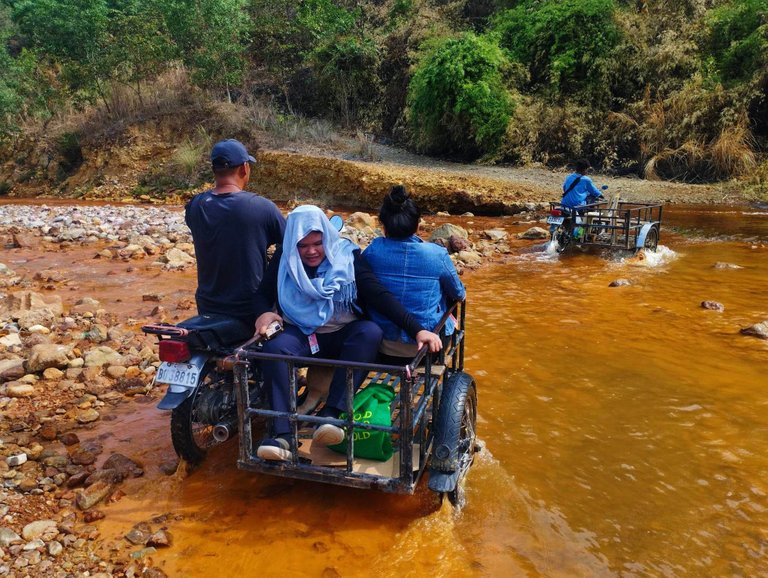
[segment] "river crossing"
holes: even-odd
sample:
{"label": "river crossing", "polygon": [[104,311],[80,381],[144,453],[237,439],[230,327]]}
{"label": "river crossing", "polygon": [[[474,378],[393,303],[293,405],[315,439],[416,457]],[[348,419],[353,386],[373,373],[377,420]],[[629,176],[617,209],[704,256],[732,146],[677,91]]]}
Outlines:
{"label": "river crossing", "polygon": [[[175,543],[151,556],[169,576],[617,576],[768,576],[768,342],[739,334],[739,328],[768,319],[768,213],[755,209],[727,207],[671,207],[666,210],[659,253],[648,258],[618,260],[596,255],[555,256],[538,247],[463,277],[469,294],[467,369],[477,379],[479,396],[479,436],[485,445],[468,476],[466,505],[460,512],[439,504],[423,486],[412,498],[285,480],[237,471],[234,443],[219,449],[197,470],[168,477],[159,472],[158,464],[172,457],[167,416],[151,404],[129,403],[118,407],[115,421],[103,422],[92,433],[103,438],[106,452],[121,451],[144,461],[146,476],[124,484],[124,498],[103,508],[107,517],[97,524],[104,539],[129,549],[121,537],[136,523],[164,515]],[[122,293],[120,308],[131,309],[130,296],[157,289],[192,295],[195,277],[188,272],[143,278]],[[121,287],[110,279],[99,296],[100,279],[82,276],[81,286],[103,302],[120,294]],[[700,308],[704,299],[723,303],[723,313]],[[504,224],[505,220],[477,219],[481,226]],[[617,278],[629,279],[629,286],[608,287]],[[715,268],[718,262],[739,265],[740,269]]]}

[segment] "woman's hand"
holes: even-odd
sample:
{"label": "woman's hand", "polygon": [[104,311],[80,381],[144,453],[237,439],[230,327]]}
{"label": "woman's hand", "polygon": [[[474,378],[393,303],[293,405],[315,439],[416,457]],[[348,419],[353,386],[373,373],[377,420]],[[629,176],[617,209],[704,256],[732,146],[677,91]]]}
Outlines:
{"label": "woman's hand", "polygon": [[266,331],[269,325],[276,321],[282,325],[283,321],[282,317],[278,314],[274,312],[265,312],[256,319],[255,325],[256,333],[259,335],[266,335]]}
{"label": "woman's hand", "polygon": [[442,341],[437,334],[427,330],[422,330],[417,333],[415,337],[417,345],[417,349],[420,350],[424,345],[428,345],[429,351],[433,353],[439,352],[442,348]]}

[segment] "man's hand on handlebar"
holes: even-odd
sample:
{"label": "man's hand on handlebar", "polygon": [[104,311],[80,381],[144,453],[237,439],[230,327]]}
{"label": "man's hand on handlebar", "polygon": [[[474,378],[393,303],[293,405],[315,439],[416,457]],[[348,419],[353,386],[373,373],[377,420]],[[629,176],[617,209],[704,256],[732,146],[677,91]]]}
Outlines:
{"label": "man's hand on handlebar", "polygon": [[272,323],[277,322],[281,325],[283,324],[283,320],[281,316],[274,312],[266,312],[258,317],[255,323],[255,329],[257,335],[267,335],[267,330]]}
{"label": "man's hand on handlebar", "polygon": [[439,335],[427,330],[422,330],[417,333],[415,337],[417,344],[417,348],[420,350],[424,345],[428,345],[429,352],[434,353],[439,352],[442,348],[442,341]]}

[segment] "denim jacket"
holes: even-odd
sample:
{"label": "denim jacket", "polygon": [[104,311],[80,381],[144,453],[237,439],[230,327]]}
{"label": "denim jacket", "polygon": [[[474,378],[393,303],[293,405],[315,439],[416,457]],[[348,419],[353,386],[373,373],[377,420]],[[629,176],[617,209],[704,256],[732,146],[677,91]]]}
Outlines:
{"label": "denim jacket", "polygon": [[[376,237],[363,254],[379,280],[426,329],[433,330],[446,310],[448,302],[465,299],[465,289],[445,248],[435,244],[422,241],[419,237],[415,235],[405,239],[389,239],[385,237]],[[414,339],[373,309],[370,316],[382,329],[386,340],[414,343]],[[447,329],[449,334],[453,331],[452,323]]]}

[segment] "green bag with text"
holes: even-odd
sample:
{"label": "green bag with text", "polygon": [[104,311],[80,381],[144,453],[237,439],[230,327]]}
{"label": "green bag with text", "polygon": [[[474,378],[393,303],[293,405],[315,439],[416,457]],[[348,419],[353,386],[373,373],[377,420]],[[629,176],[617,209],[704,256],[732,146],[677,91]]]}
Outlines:
{"label": "green bag with text", "polygon": [[[394,389],[389,384],[375,382],[369,384],[355,395],[353,401],[354,421],[363,423],[387,426],[392,426],[390,405],[395,396]],[[381,461],[386,461],[390,459],[393,453],[391,434],[387,432],[367,430],[354,428],[354,457],[364,458]],[[347,446],[347,439],[339,444],[328,446],[332,450],[346,454]],[[348,414],[345,412],[340,415],[339,419],[346,419]]]}

